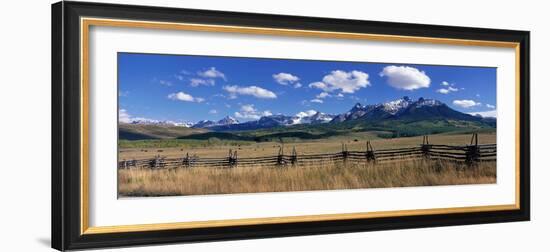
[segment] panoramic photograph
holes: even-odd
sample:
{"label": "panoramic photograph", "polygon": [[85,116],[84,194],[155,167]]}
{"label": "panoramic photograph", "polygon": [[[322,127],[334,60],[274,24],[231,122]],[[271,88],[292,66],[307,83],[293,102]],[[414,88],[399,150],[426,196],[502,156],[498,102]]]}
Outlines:
{"label": "panoramic photograph", "polygon": [[408,187],[415,186],[445,186],[496,183],[497,144],[496,68],[480,67],[390,63],[258,58],[130,53],[119,52],[118,57],[118,197],[178,196],[220,194]]}

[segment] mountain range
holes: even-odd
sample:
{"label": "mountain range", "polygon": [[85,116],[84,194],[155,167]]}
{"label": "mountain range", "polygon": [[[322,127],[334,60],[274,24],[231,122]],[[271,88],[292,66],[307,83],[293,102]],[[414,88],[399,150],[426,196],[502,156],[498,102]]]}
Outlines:
{"label": "mountain range", "polygon": [[[255,121],[240,122],[231,116],[227,116],[218,121],[204,120],[198,122],[194,124],[181,124],[178,126],[207,129],[214,131],[234,131],[251,130],[298,125],[317,125],[322,124],[327,125],[348,122],[359,122],[363,123],[368,122],[394,121],[407,122],[443,120],[452,120],[481,123],[492,127],[496,126],[496,118],[485,118],[464,113],[454,110],[442,102],[434,99],[428,99],[420,98],[417,100],[413,100],[406,96],[390,102],[368,105],[356,104],[348,111],[341,114],[333,115],[312,110],[292,116],[284,115],[280,114],[276,115],[264,116]],[[136,124],[147,124],[147,122],[136,122]]]}
{"label": "mountain range", "polygon": [[330,122],[341,122],[360,119],[368,121],[381,120],[402,120],[409,121],[430,120],[439,119],[471,121],[480,121],[481,118],[457,111],[449,107],[443,102],[433,99],[428,99],[420,98],[415,101],[406,96],[402,98],[391,102],[363,106],[359,102],[349,111],[343,114],[337,116]]}
{"label": "mountain range", "polygon": [[212,127],[228,125],[239,124],[239,121],[233,117],[227,116],[218,121],[204,120],[202,120],[193,125],[191,125],[191,127],[196,128],[208,128]]}

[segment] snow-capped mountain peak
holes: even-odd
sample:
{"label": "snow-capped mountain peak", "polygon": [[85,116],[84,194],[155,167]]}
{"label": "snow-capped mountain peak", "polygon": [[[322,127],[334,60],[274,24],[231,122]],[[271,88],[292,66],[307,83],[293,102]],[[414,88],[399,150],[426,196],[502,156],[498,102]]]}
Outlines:
{"label": "snow-capped mountain peak", "polygon": [[203,120],[199,121],[191,127],[196,128],[204,128],[211,127],[216,125],[216,122],[209,120]]}
{"label": "snow-capped mountain peak", "polygon": [[179,122],[167,120],[158,120],[143,118],[134,118],[130,123],[129,121],[130,124],[143,125],[155,125],[170,126],[189,127],[193,126],[193,123],[181,121]]}
{"label": "snow-capped mountain peak", "polygon": [[189,128],[193,126],[195,124],[191,122],[174,122],[173,125],[176,126]]}
{"label": "snow-capped mountain peak", "polygon": [[335,116],[327,114],[317,111],[313,110],[309,110],[307,111],[298,113],[293,117],[292,118],[292,123],[293,125],[298,124],[311,124],[326,123],[331,121],[334,117]]}
{"label": "snow-capped mountain peak", "polygon": [[202,120],[193,125],[192,127],[197,128],[208,128],[218,126],[222,126],[235,124],[239,124],[239,121],[236,119],[230,116],[226,116],[218,121],[206,120]]}
{"label": "snow-capped mountain peak", "polygon": [[421,99],[420,97],[416,103],[416,107],[418,108],[424,106],[430,106],[430,107],[443,105],[443,103],[437,100],[433,99],[425,99],[421,97]]}
{"label": "snow-capped mountain peak", "polygon": [[408,96],[404,96],[403,98],[385,103],[382,104],[384,111],[385,111],[393,115],[394,115],[406,108],[413,102],[411,100]]}
{"label": "snow-capped mountain peak", "polygon": [[350,113],[357,112],[355,111],[360,111],[365,109],[365,106],[360,103],[356,103],[352,108],[350,111]]}
{"label": "snow-capped mountain peak", "polygon": [[[446,105],[444,103],[434,99],[428,99],[420,98],[417,100],[412,100],[407,95],[399,99],[374,105],[363,105],[359,103],[355,104],[348,112],[335,116],[332,122],[340,122],[358,119],[375,120],[384,120],[390,118],[399,118],[405,114],[406,116],[416,118],[410,114],[418,113],[410,110],[413,108],[420,109],[442,106]],[[428,112],[428,114],[434,116],[442,111],[436,111],[434,112]]]}
{"label": "snow-capped mountain peak", "polygon": [[310,123],[327,123],[331,121],[334,117],[333,115],[327,114],[321,112],[317,112],[317,113],[310,117]]}
{"label": "snow-capped mountain peak", "polygon": [[238,120],[230,116],[227,116],[223,118],[216,123],[219,125],[223,125],[238,124],[239,122]]}
{"label": "snow-capped mountain peak", "polygon": [[307,111],[303,111],[298,113],[294,116],[292,118],[292,124],[300,124],[309,123],[311,122],[310,118],[318,112],[314,110],[309,110]]}

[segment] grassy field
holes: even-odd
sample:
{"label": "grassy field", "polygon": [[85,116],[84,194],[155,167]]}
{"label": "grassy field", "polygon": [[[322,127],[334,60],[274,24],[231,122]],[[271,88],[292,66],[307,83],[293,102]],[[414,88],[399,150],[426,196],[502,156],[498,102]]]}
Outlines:
{"label": "grassy field", "polygon": [[137,169],[125,170],[119,170],[118,177],[119,197],[141,196],[163,196],[244,193],[323,190],[370,188],[472,184],[496,183],[496,162],[490,162],[482,163],[477,166],[469,167],[463,164],[452,163],[444,161],[403,161],[384,164],[346,164],[339,162],[329,162],[319,165],[281,168],[273,167],[240,167],[229,169],[201,168],[162,170]]}
{"label": "grassy field", "polygon": [[[185,169],[186,168],[157,170],[143,169],[118,170],[119,196],[156,196],[243,193],[348,189],[443,185],[496,183],[496,162],[484,162],[475,167],[445,161],[429,160],[416,161],[401,161],[382,164],[333,162],[317,163],[313,165],[300,165],[292,167],[261,166],[247,167],[242,165],[229,169],[212,168],[208,167]],[[350,151],[365,151],[366,141],[370,140],[374,149],[385,149],[420,146],[423,137],[404,137],[387,139],[379,137],[380,132],[354,132],[344,135],[337,135],[326,138],[295,141],[287,139],[283,143],[277,142],[263,142],[232,140],[224,140],[209,138],[204,140],[190,139],[167,139],[126,141],[119,147],[119,160],[143,159],[152,158],[158,155],[169,158],[180,158],[188,153],[203,158],[214,158],[226,157],[230,149],[237,150],[240,158],[271,156],[276,155],[283,144],[286,155],[290,154],[294,146],[299,155],[335,153],[342,151],[341,147],[344,142]],[[465,145],[470,143],[471,135],[462,133],[445,133],[430,136],[430,144]],[[479,144],[496,143],[496,132],[479,133]]]}
{"label": "grassy field", "polygon": [[[170,158],[175,157],[182,157],[187,153],[201,157],[226,157],[230,149],[238,151],[240,157],[247,157],[270,156],[277,154],[281,143],[275,142],[233,141],[212,139],[206,140],[174,139],[162,139],[160,140],[152,140],[122,141],[123,144],[119,144],[119,159],[123,160],[151,158],[157,155]],[[340,152],[342,143],[346,144],[349,151],[365,151],[366,141],[371,140],[372,146],[376,149],[382,149],[408,147],[417,146],[422,143],[422,136],[412,137],[406,137],[387,139],[378,137],[379,132],[354,132],[344,135],[331,137],[324,139],[307,140],[297,141],[287,141],[283,144],[285,153],[290,153],[293,147],[295,147],[299,155],[308,154],[331,153]],[[435,144],[460,145],[465,145],[470,143],[471,134],[444,133],[430,136],[430,143]],[[479,133],[479,144],[496,143],[496,132]]]}

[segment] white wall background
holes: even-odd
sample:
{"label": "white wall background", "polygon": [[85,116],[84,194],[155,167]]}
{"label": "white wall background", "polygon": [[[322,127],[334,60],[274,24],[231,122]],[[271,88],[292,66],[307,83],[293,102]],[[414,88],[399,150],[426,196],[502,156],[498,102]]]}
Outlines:
{"label": "white wall background", "polygon": [[[368,2],[359,0],[319,1],[310,2],[293,0],[259,1],[233,0],[229,1],[199,0],[178,1],[174,0],[119,0],[115,2],[219,10],[373,20],[530,30],[532,37],[531,49],[532,147],[532,222],[432,228],[270,239],[125,248],[116,251],[240,251],[395,251],[401,250],[412,251],[547,251],[549,246],[546,239],[550,225],[550,201],[547,195],[550,191],[550,170],[544,157],[545,145],[550,139],[545,129],[549,123],[547,97],[550,80],[547,70],[550,53],[550,28],[547,13],[548,8],[544,1],[483,1],[473,0],[451,1],[405,0]],[[0,11],[0,156],[2,160],[0,178],[0,251],[48,251],[50,236],[50,26],[50,0],[29,0],[4,2]],[[24,161],[33,161],[37,164],[19,164]]]}

